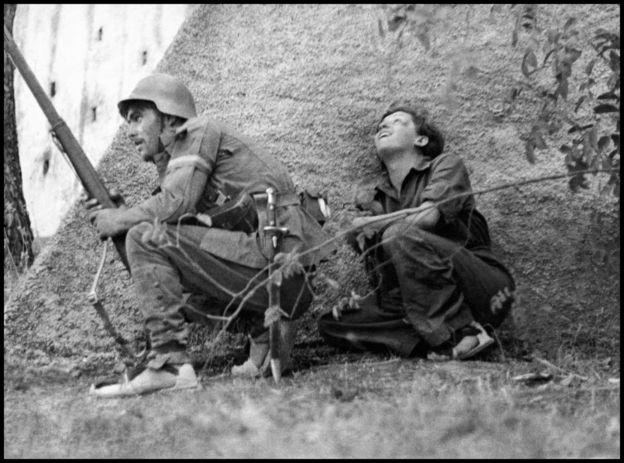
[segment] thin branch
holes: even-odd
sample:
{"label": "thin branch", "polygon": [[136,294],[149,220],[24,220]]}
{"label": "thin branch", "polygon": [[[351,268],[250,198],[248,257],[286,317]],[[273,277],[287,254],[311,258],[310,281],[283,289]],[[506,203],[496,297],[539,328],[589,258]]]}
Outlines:
{"label": "thin branch", "polygon": [[[425,207],[409,208],[394,212],[383,216],[379,221],[384,220],[393,219],[397,220],[417,212],[421,212],[462,197],[474,195],[479,195],[496,191],[523,186],[528,184],[537,183],[569,177],[582,174],[612,173],[619,172],[619,169],[589,169],[587,170],[577,171],[570,173],[558,174],[517,181],[481,190],[460,193]],[[300,256],[306,255],[321,249],[336,240],[360,228],[367,226],[368,224],[355,226],[342,231],[318,245],[311,248],[301,253]],[[370,223],[376,220],[372,220]]]}
{"label": "thin branch", "polygon": [[[203,314],[207,319],[225,322],[223,326],[218,332],[208,348],[214,348],[230,325],[242,310],[243,306],[256,291],[267,284],[271,277],[267,277],[258,282],[252,287],[253,282],[261,277],[268,268],[268,265],[261,269],[254,276],[240,292],[236,293],[224,287],[217,282],[198,265],[194,261],[179,245],[179,239],[176,239],[177,245],[167,244],[162,247],[170,246],[178,248],[192,265],[196,268],[214,284],[232,298],[225,308],[222,316]],[[417,212],[421,212],[462,197],[477,195],[513,188],[529,184],[555,180],[581,174],[612,173],[618,171],[617,169],[591,169],[587,170],[528,179],[505,184],[481,190],[464,192],[434,203],[424,208],[409,208],[386,215],[378,220],[390,220],[397,221]],[[369,224],[351,227],[338,233],[320,244],[298,254],[298,257],[314,252],[356,230]],[[235,310],[229,317],[225,315],[235,301],[242,297]],[[308,279],[308,272],[305,272],[305,283],[314,295]],[[390,240],[389,239],[379,241],[375,246],[380,246]],[[416,226],[409,222],[405,227]],[[302,289],[297,299],[298,304],[303,289]],[[197,309],[191,308],[195,312],[200,313]],[[370,252],[371,246],[364,252]],[[179,225],[176,230],[179,234]],[[182,306],[189,307],[186,303]]]}

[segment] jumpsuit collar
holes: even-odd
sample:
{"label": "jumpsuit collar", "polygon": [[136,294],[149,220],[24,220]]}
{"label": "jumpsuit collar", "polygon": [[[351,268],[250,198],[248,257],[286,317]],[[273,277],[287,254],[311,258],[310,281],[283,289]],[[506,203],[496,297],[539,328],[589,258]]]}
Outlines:
{"label": "jumpsuit collar", "polygon": [[[401,191],[406,178],[413,171],[411,170],[422,171],[429,169],[433,160],[432,158],[426,157],[415,157],[406,162],[406,168],[400,178]],[[390,197],[399,200],[399,195],[390,180],[387,170],[384,169],[383,177],[379,184],[375,188]]]}

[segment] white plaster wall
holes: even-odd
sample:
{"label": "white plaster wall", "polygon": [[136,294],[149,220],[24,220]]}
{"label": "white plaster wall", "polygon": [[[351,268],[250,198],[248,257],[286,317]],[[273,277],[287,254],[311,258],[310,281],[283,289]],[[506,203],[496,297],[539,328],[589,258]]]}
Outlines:
{"label": "white plaster wall", "polygon": [[[20,4],[17,8],[14,26],[14,38],[42,86],[49,92],[51,83],[55,81],[56,93],[51,99],[56,109],[77,138],[92,163],[97,165],[122,121],[117,112],[116,103],[127,94],[141,77],[153,72],[189,11],[189,5],[143,4]],[[49,124],[24,81],[16,70],[15,88],[17,129],[25,199],[35,236],[44,237],[54,234],[66,212],[79,195],[82,188],[72,169],[52,142],[48,132]],[[92,108],[96,108],[96,119],[93,120]],[[143,62],[143,52],[147,52],[145,64]]]}

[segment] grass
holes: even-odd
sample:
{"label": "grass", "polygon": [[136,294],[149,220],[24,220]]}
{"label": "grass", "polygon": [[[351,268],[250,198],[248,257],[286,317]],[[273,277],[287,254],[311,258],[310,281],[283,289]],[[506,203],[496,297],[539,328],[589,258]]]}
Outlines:
{"label": "grass", "polygon": [[[317,341],[309,332],[295,352],[296,373],[276,388],[270,380],[244,381],[224,374],[233,363],[241,363],[245,354],[224,348],[207,356],[205,330],[192,330],[193,354],[196,366],[201,366],[205,358],[212,359],[201,373],[203,389],[195,392],[159,393],[137,398],[106,400],[92,398],[86,393],[96,374],[103,372],[103,364],[114,360],[114,353],[94,353],[76,361],[33,351],[31,356],[13,356],[5,343],[4,388],[4,458],[620,458],[620,398],[618,357],[587,357],[577,345],[577,331],[572,342],[561,344],[555,355],[540,357],[539,353],[524,352],[524,347],[503,335],[504,358],[497,349],[481,357],[491,361],[447,362],[387,359],[367,354],[341,353]],[[531,384],[513,380],[516,375],[548,371],[550,380]],[[234,334],[227,347],[241,344],[242,336]],[[5,300],[14,284],[5,277]]]}
{"label": "grass", "polygon": [[300,370],[277,387],[269,380],[247,381],[223,375],[202,377],[203,389],[199,391],[155,394],[134,398],[108,400],[96,399],[86,395],[90,378],[33,386],[25,391],[5,381],[5,458],[388,458],[619,458],[619,384],[611,384],[603,376],[564,386],[559,375],[544,384],[533,386],[512,380],[516,374],[544,369],[542,365],[522,362],[438,362],[392,359],[384,361],[366,356],[353,363],[332,364]]}

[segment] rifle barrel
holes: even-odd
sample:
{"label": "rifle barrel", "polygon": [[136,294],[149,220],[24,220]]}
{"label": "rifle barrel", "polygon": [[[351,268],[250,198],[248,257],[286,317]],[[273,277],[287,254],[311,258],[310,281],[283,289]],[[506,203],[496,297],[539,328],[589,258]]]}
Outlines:
{"label": "rifle barrel", "polygon": [[[97,199],[104,208],[113,208],[118,207],[111,198],[105,186],[80,145],[63,119],[59,115],[14,41],[12,36],[6,25],[4,25],[4,48],[25,81],[49,122],[51,127],[66,153],[69,160],[85,189],[90,196]],[[129,270],[125,249],[125,238],[123,235],[113,239],[116,248],[125,266]]]}

